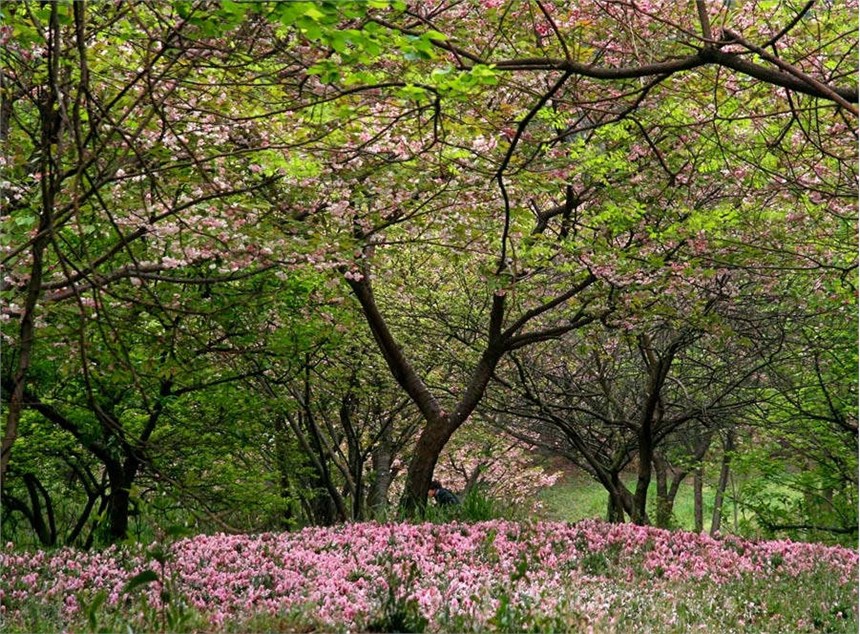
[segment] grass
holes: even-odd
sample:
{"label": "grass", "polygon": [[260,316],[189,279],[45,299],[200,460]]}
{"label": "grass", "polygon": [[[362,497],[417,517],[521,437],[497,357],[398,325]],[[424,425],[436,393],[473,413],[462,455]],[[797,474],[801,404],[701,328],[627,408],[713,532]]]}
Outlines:
{"label": "grass", "polygon": [[605,518],[607,513],[607,491],[597,483],[584,477],[566,476],[551,487],[545,489],[539,494],[547,519],[573,522],[590,518]]}
{"label": "grass", "polygon": [[[586,476],[568,475],[552,486],[541,492],[539,496],[545,507],[546,519],[572,522],[593,518],[606,519],[608,495],[605,489],[598,483]],[[682,483],[675,501],[673,509],[675,527],[686,530],[694,530],[694,495],[692,483]],[[703,488],[704,531],[710,530],[715,492],[713,488],[706,485]],[[656,497],[656,484],[652,481],[648,494],[649,506],[649,515],[654,516],[654,501]],[[632,475],[622,479],[631,491],[636,487],[636,477]],[[733,513],[733,507],[730,499],[725,499],[724,513]],[[727,529],[732,525],[732,517],[724,517],[724,524]]]}

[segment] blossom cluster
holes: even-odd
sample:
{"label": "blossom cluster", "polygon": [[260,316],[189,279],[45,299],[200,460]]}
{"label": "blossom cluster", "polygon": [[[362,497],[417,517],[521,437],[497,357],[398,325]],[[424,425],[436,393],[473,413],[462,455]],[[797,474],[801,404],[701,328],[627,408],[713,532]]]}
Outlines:
{"label": "blossom cluster", "polygon": [[[474,524],[355,523],[331,528],[307,528],[299,532],[252,535],[202,535],[172,543],[162,565],[149,561],[147,553],[114,548],[98,554],[66,549],[51,553],[20,554],[7,547],[0,555],[0,603],[5,624],[16,624],[35,605],[59,605],[65,627],[74,631],[88,597],[104,590],[107,606],[120,608],[131,600],[123,589],[130,578],[150,568],[157,572],[158,580],[135,592],[156,609],[165,596],[162,582],[216,627],[239,623],[254,615],[304,614],[311,623],[328,631],[367,627],[371,620],[395,606],[409,606],[435,630],[499,627],[499,615],[514,606],[534,619],[553,619],[557,627],[594,626],[612,631],[619,606],[695,584],[710,588],[750,579],[765,579],[773,585],[822,572],[848,594],[856,594],[858,555],[851,549],[785,541],[748,541],[733,537],[715,539],[702,535],[588,520],[576,524],[493,521]],[[856,596],[845,601],[856,606]]]}
{"label": "blossom cluster", "polygon": [[554,484],[564,474],[560,471],[551,471],[545,466],[535,461],[535,447],[523,441],[503,436],[491,429],[474,425],[451,440],[442,453],[433,474],[446,487],[463,494],[471,484],[484,494],[509,506],[537,514],[543,508],[538,493]]}

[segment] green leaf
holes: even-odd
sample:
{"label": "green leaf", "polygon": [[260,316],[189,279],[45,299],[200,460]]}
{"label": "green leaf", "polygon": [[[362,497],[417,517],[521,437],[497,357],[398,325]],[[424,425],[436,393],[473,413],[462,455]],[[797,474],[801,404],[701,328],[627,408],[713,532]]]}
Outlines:
{"label": "green leaf", "polygon": [[124,593],[129,593],[138,587],[151,583],[159,579],[157,573],[150,569],[148,569],[136,575],[127,583],[123,590]]}
{"label": "green leaf", "polygon": [[174,539],[179,539],[189,537],[194,535],[194,530],[190,527],[179,524],[175,524],[168,527],[165,532],[170,537]]}
{"label": "green leaf", "polygon": [[407,86],[400,88],[397,92],[399,96],[411,100],[420,100],[426,97],[427,94],[424,88],[409,84]]}
{"label": "green leaf", "polygon": [[326,16],[326,14],[322,12],[312,4],[304,10],[304,15],[316,21],[323,20]]}
{"label": "green leaf", "polygon": [[247,5],[242,4],[233,0],[222,0],[221,5],[221,10],[225,13],[231,15],[243,15],[247,9]]}
{"label": "green leaf", "polygon": [[296,24],[301,30],[304,36],[310,40],[318,40],[322,38],[323,34],[323,30],[316,19],[312,18],[309,16],[303,16],[297,20]]}
{"label": "green leaf", "polygon": [[192,12],[191,2],[184,0],[174,4],[174,8],[175,8],[179,16],[183,19],[188,19]]}
{"label": "green leaf", "polygon": [[427,30],[422,36],[428,39],[439,41],[445,41],[449,39],[447,35],[435,30]]}
{"label": "green leaf", "polygon": [[324,59],[310,67],[307,72],[310,75],[318,75],[322,83],[327,84],[337,81],[340,77],[340,68],[336,63],[329,59]]}
{"label": "green leaf", "polygon": [[350,37],[345,33],[340,31],[336,31],[331,33],[328,39],[330,45],[337,53],[344,53],[347,49],[350,42]]}
{"label": "green leaf", "polygon": [[86,614],[90,630],[94,632],[98,629],[98,622],[97,613],[99,609],[104,603],[106,600],[108,595],[106,590],[100,590],[93,598],[92,602],[86,606]]}

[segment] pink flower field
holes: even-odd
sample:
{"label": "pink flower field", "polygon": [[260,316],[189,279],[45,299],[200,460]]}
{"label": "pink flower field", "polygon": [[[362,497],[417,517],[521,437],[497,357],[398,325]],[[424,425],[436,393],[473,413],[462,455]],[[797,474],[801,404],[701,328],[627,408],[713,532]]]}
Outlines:
{"label": "pink flower field", "polygon": [[4,631],[274,631],[573,631],[622,632],[631,631],[774,632],[857,631],[858,552],[844,548],[783,541],[746,541],[732,537],[716,540],[702,535],[590,520],[575,524],[493,521],[475,524],[352,524],[329,528],[308,528],[300,532],[235,536],[203,535],[135,552],[117,548],[98,553],[64,549],[53,552],[20,553],[7,546],[0,557],[0,599]]}

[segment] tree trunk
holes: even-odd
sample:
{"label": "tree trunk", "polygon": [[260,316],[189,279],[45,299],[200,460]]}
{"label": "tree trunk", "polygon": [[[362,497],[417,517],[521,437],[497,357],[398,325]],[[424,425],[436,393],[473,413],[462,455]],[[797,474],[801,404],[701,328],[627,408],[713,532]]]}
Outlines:
{"label": "tree trunk", "polygon": [[130,491],[128,487],[124,485],[115,486],[112,482],[109,498],[108,517],[109,522],[108,529],[108,536],[111,543],[119,542],[127,538],[128,534],[130,503]]}
{"label": "tree trunk", "polygon": [[620,497],[617,492],[612,491],[608,491],[607,508],[607,521],[611,523],[623,523],[625,520],[625,514],[623,504]]}
{"label": "tree trunk", "polygon": [[[87,537],[84,542],[83,547],[84,550],[88,550],[93,547],[96,535],[96,534],[101,532],[102,524],[98,521],[91,523],[91,527]],[[109,502],[109,494],[107,493],[101,497],[101,498],[97,514],[100,518],[107,510]],[[104,482],[105,486],[104,490],[108,492],[110,484]]]}
{"label": "tree trunk", "polygon": [[361,521],[366,519],[365,514],[365,499],[363,466],[363,462],[359,460],[355,460],[352,464],[352,473],[354,485],[353,500],[352,519],[356,521]]}
{"label": "tree trunk", "polygon": [[123,463],[114,462],[106,464],[109,484],[108,506],[107,510],[108,524],[107,536],[110,544],[125,540],[128,536],[129,519],[131,506],[131,488],[136,476],[141,462],[133,453],[132,448],[125,446],[127,457]]}
{"label": "tree trunk", "polygon": [[663,528],[670,528],[672,521],[672,513],[674,500],[671,496],[668,484],[668,463],[655,453],[653,460],[654,467],[654,471],[656,478],[656,526]]}
{"label": "tree trunk", "polygon": [[109,543],[115,543],[126,539],[128,532],[128,518],[130,506],[130,486],[126,480],[124,471],[120,464],[115,463],[106,465],[109,484],[109,492],[107,498],[107,526],[106,537]]}
{"label": "tree trunk", "polygon": [[65,539],[66,546],[74,546],[78,540],[87,522],[96,503],[105,491],[87,491],[88,500],[83,510],[79,516],[75,526]]}
{"label": "tree trunk", "polygon": [[346,488],[352,496],[351,519],[357,521],[365,520],[364,463],[366,455],[362,451],[360,439],[352,422],[352,416],[356,407],[357,397],[351,392],[347,392],[342,399],[339,411],[340,422],[346,436],[347,446],[347,459],[351,482],[347,481]]}
{"label": "tree trunk", "polygon": [[[49,494],[38,480],[34,474],[24,474],[22,478],[28,494],[30,504],[7,493],[2,498],[5,517],[16,511],[21,513],[30,525],[42,546],[49,547],[56,545],[57,536],[52,504]],[[42,508],[42,498],[45,502],[45,514]]]}
{"label": "tree trunk", "polygon": [[108,539],[111,544],[125,540],[128,536],[129,519],[131,504],[131,487],[135,479],[140,461],[135,456],[129,456],[123,464],[115,463],[107,466],[110,491],[108,498]]}
{"label": "tree trunk", "polygon": [[[18,436],[18,427],[24,406],[24,395],[35,337],[35,315],[42,291],[42,281],[44,265],[44,253],[50,239],[55,193],[53,166],[51,159],[51,140],[45,137],[47,131],[43,129],[41,170],[44,176],[41,182],[42,194],[42,207],[37,236],[32,243],[31,254],[32,261],[24,304],[22,308],[17,355],[14,355],[16,366],[12,373],[14,386],[8,398],[6,410],[6,420],[3,438],[0,444],[0,483],[4,482],[12,448]],[[43,126],[53,126],[54,118],[59,115],[53,111],[53,105],[49,103],[40,109],[50,109],[50,115],[43,114]]]}
{"label": "tree trunk", "polygon": [[294,516],[292,507],[293,499],[290,483],[290,472],[292,471],[290,463],[290,451],[287,439],[287,426],[283,417],[277,416],[274,421],[275,433],[275,457],[277,468],[279,472],[278,477],[280,496],[284,503],[284,509],[281,515],[282,525],[286,528],[290,527]]}
{"label": "tree trunk", "polygon": [[391,426],[387,425],[380,436],[378,444],[373,450],[371,456],[374,474],[368,497],[367,505],[373,517],[379,519],[385,517],[388,509],[388,494],[392,479],[391,465],[392,461],[392,447]]}
{"label": "tree trunk", "polygon": [[[453,433],[465,422],[481,400],[495,368],[503,353],[501,349],[491,342],[474,369],[469,382],[460,401],[450,415],[441,410],[436,418],[425,416],[426,424],[418,440],[407,474],[407,481],[401,506],[408,512],[424,508],[427,501],[427,494],[439,456]],[[500,312],[502,304],[498,301],[494,306],[494,313]]]}
{"label": "tree trunk", "polygon": [[[42,177],[40,181],[40,209],[38,231],[31,248],[32,263],[24,303],[22,307],[16,365],[12,373],[14,385],[7,403],[7,415],[3,437],[0,443],[0,487],[4,482],[13,444],[17,438],[20,419],[24,404],[24,394],[35,336],[35,315],[42,291],[42,281],[44,270],[44,253],[50,241],[53,229],[55,200],[60,187],[56,156],[62,155],[63,150],[64,120],[58,107],[60,96],[56,91],[59,85],[60,29],[57,3],[52,3],[47,33],[46,53],[48,61],[47,88],[38,105],[40,120],[40,138],[39,167]],[[6,141],[8,121],[4,121],[2,132]]]}
{"label": "tree trunk", "polygon": [[701,463],[694,469],[694,529],[696,533],[701,533],[703,529],[703,467]]}
{"label": "tree trunk", "polygon": [[338,519],[338,511],[335,506],[334,500],[330,494],[320,495],[320,489],[326,488],[318,474],[315,474],[314,481],[315,489],[312,493],[313,497],[310,501],[310,505],[313,523],[317,525],[326,526],[330,526],[336,523]]}
{"label": "tree trunk", "polygon": [[486,463],[480,463],[474,467],[468,476],[462,492],[464,498],[470,494],[478,485],[481,474],[486,466]]}
{"label": "tree trunk", "polygon": [[335,521],[335,517],[345,523],[348,519],[348,512],[342,496],[338,490],[332,477],[329,465],[329,454],[316,420],[311,404],[311,388],[309,355],[305,355],[304,375],[303,382],[302,410],[299,416],[299,428],[303,424],[310,437],[310,444],[317,457],[313,462],[318,475],[317,485],[326,491],[329,498],[328,502],[321,500],[315,499],[314,503],[315,511],[320,513],[325,525],[332,525]]}
{"label": "tree trunk", "polygon": [[[33,526],[43,546],[55,546],[57,537],[52,501],[47,491],[37,477],[31,474],[24,474],[23,478],[30,497],[34,520]],[[42,503],[40,499],[44,500],[45,512],[47,523],[43,517]]]}
{"label": "tree trunk", "polygon": [[726,435],[724,443],[724,451],[721,464],[721,469],[715,497],[710,534],[711,536],[715,536],[720,532],[723,506],[725,492],[729,482],[731,453],[734,447],[734,434],[733,430],[729,430]]}
{"label": "tree trunk", "polygon": [[613,523],[624,523],[627,514],[632,516],[633,508],[632,498],[620,479],[620,474],[615,471],[610,473],[608,482],[602,482],[607,490],[609,497],[608,497],[607,520]]}
{"label": "tree trunk", "polygon": [[653,439],[651,435],[651,423],[643,424],[638,435],[638,443],[639,447],[638,456],[637,483],[633,503],[632,522],[643,526],[649,523],[647,515],[647,498],[651,477],[651,468],[653,457]]}
{"label": "tree trunk", "polygon": [[427,495],[439,455],[455,429],[448,421],[443,421],[426,424],[417,441],[414,453],[408,468],[406,486],[401,502],[401,506],[407,513],[422,512],[426,505]]}
{"label": "tree trunk", "polygon": [[460,400],[450,414],[445,411],[407,359],[391,332],[375,301],[369,278],[370,272],[369,259],[365,257],[362,279],[348,281],[359,302],[374,338],[394,378],[417,406],[425,422],[407,472],[407,479],[401,505],[407,513],[424,510],[426,504],[429,487],[439,455],[454,432],[467,420],[482,398],[498,362],[506,351],[501,338],[501,330],[505,307],[505,295],[493,295],[489,321],[487,346],[471,374]]}
{"label": "tree trunk", "polygon": [[638,345],[648,369],[649,380],[647,396],[641,416],[638,434],[638,474],[632,520],[638,524],[649,524],[647,513],[647,498],[655,449],[655,436],[663,418],[663,408],[661,393],[675,356],[684,344],[684,339],[682,335],[677,336],[661,358],[656,353],[650,335],[643,334],[638,337]]}

